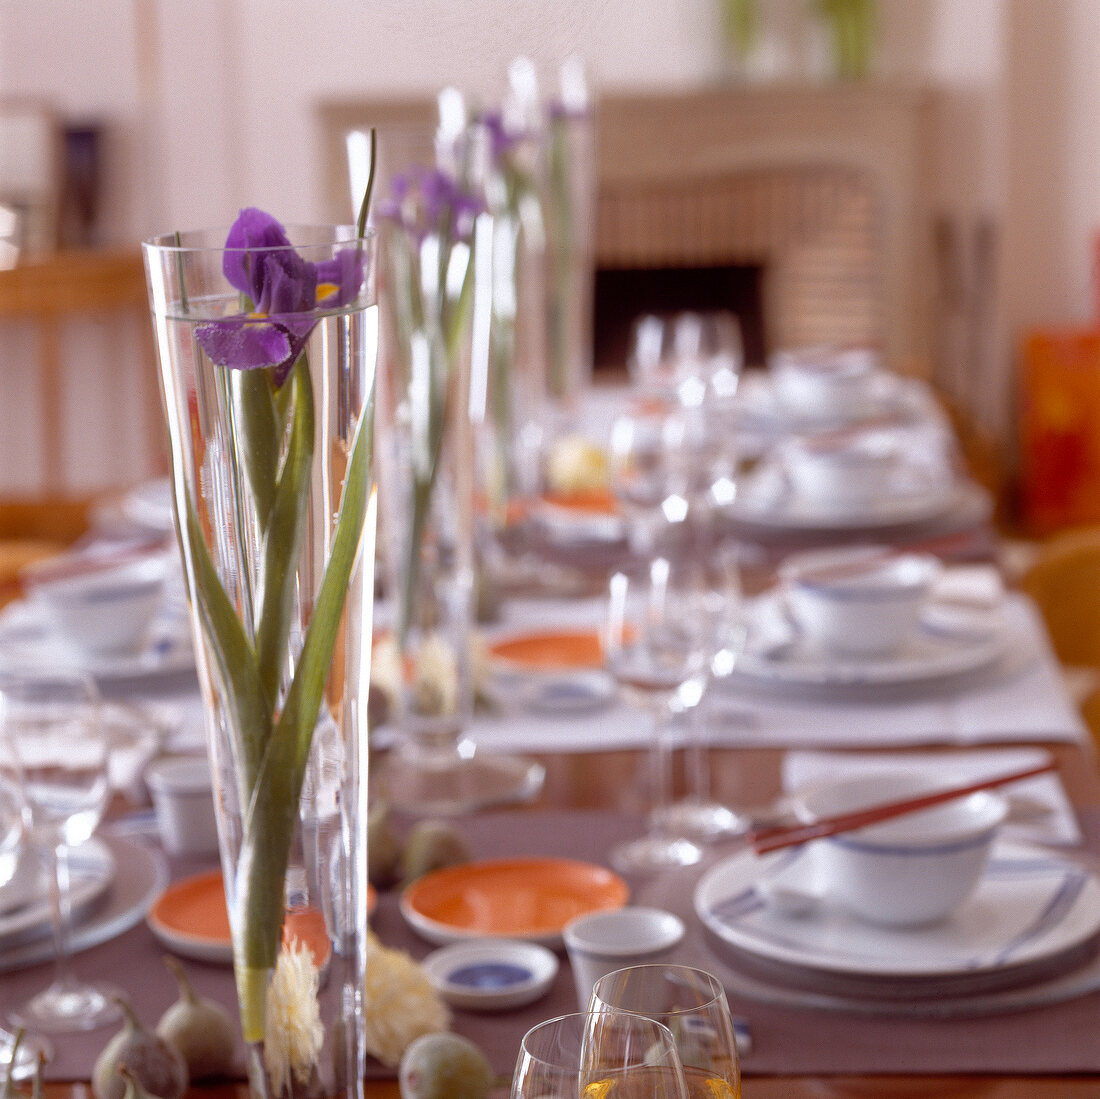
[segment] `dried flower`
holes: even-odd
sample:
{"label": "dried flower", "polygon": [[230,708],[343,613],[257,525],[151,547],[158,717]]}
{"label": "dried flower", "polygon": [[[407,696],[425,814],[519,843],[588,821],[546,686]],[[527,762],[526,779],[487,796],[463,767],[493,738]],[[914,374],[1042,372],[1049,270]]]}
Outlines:
{"label": "dried flower", "polygon": [[434,989],[420,965],[405,951],[383,947],[373,936],[368,936],[364,1006],[364,1049],[390,1068],[398,1065],[405,1050],[415,1039],[423,1035],[447,1030],[450,1025],[450,1011]]}
{"label": "dried flower", "polygon": [[300,942],[285,947],[279,955],[273,975],[267,989],[267,1028],[264,1046],[264,1061],[276,1095],[290,1091],[291,1077],[299,1086],[308,1083],[318,1059],[324,1038],[318,1000],[319,972],[309,948]]}

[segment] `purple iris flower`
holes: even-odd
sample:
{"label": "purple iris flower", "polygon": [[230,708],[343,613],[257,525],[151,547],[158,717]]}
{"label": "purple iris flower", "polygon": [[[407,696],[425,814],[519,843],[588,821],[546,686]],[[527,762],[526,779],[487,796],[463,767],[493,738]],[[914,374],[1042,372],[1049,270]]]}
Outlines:
{"label": "purple iris flower", "polygon": [[431,233],[441,231],[449,221],[449,240],[465,239],[470,235],[475,217],[485,209],[482,201],[467,191],[450,175],[440,169],[419,165],[395,177],[391,183],[389,197],[378,205],[379,216],[402,227],[418,241],[422,241]]}
{"label": "purple iris flower", "polygon": [[245,208],[228,232],[222,270],[228,282],[254,304],[251,312],[197,326],[196,341],[215,364],[237,369],[274,367],[274,384],[282,386],[316,323],[316,308],[339,308],[353,301],[363,280],[363,259],[357,248],[342,249],[334,258],[315,265],[304,259],[293,249],[282,225],[270,215],[256,208]]}

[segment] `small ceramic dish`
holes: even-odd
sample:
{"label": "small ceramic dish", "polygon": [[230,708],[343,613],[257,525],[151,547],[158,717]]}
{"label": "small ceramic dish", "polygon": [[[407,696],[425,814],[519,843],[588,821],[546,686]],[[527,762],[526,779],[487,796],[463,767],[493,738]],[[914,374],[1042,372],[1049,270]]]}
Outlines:
{"label": "small ceramic dish", "polygon": [[421,965],[433,986],[444,999],[454,1007],[475,1010],[504,1010],[527,1005],[545,995],[558,973],[559,961],[553,952],[535,943],[493,938],[477,941],[454,943],[436,950],[423,959]]}
{"label": "small ceramic dish", "polygon": [[806,503],[822,511],[848,512],[872,506],[896,492],[901,477],[906,468],[906,458],[899,436],[887,431],[868,431],[829,437],[807,437],[792,439],[783,449],[783,465],[797,496]]}
{"label": "small ceramic dish", "polygon": [[770,370],[777,399],[783,408],[793,414],[850,420],[857,419],[868,412],[873,385],[880,372],[880,357],[873,348],[819,346],[799,349],[781,350],[774,353],[770,362]]}

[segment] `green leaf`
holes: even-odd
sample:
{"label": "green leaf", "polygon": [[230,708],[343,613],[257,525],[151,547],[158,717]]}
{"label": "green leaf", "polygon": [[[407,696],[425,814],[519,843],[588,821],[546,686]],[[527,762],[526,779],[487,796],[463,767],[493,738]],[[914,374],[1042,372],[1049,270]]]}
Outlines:
{"label": "green leaf", "polygon": [[226,593],[212,561],[193,502],[188,496],[185,535],[191,560],[199,612],[203,622],[207,647],[214,658],[226,696],[226,708],[235,720],[233,732],[242,772],[239,791],[241,806],[248,805],[259,769],[271,724],[272,702],[265,694],[261,683],[255,651],[233,604]]}
{"label": "green leaf", "polygon": [[233,434],[260,524],[261,533],[266,531],[273,502],[280,451],[284,415],[278,410],[269,369],[227,370],[234,421]]}

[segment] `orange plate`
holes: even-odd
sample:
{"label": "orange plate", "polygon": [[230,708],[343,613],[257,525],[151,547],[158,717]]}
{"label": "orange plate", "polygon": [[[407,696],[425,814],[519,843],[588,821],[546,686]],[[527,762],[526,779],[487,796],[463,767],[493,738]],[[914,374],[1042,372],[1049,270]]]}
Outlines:
{"label": "orange plate", "polygon": [[618,515],[618,505],[613,495],[608,490],[592,490],[585,492],[557,493],[546,493],[543,497],[543,502],[552,507],[594,515]]}
{"label": "orange plate", "polygon": [[431,942],[443,944],[476,937],[493,936],[531,941],[554,947],[561,944],[561,930],[572,918],[591,911],[621,908],[628,900],[629,890],[622,878],[601,866],[569,859],[532,857],[517,859],[496,859],[460,865],[428,873],[406,888],[400,899],[402,913],[413,928]]}
{"label": "orange plate", "polygon": [[489,650],[493,658],[511,665],[516,670],[531,672],[536,671],[595,669],[603,667],[603,648],[596,630],[532,632],[500,640],[490,645]]}
{"label": "orange plate", "polygon": [[[232,944],[222,874],[216,870],[186,878],[169,886],[149,909],[147,923],[158,939],[174,952],[197,960],[230,964],[232,960]],[[375,890],[368,885],[368,911],[372,911],[376,900]]]}

